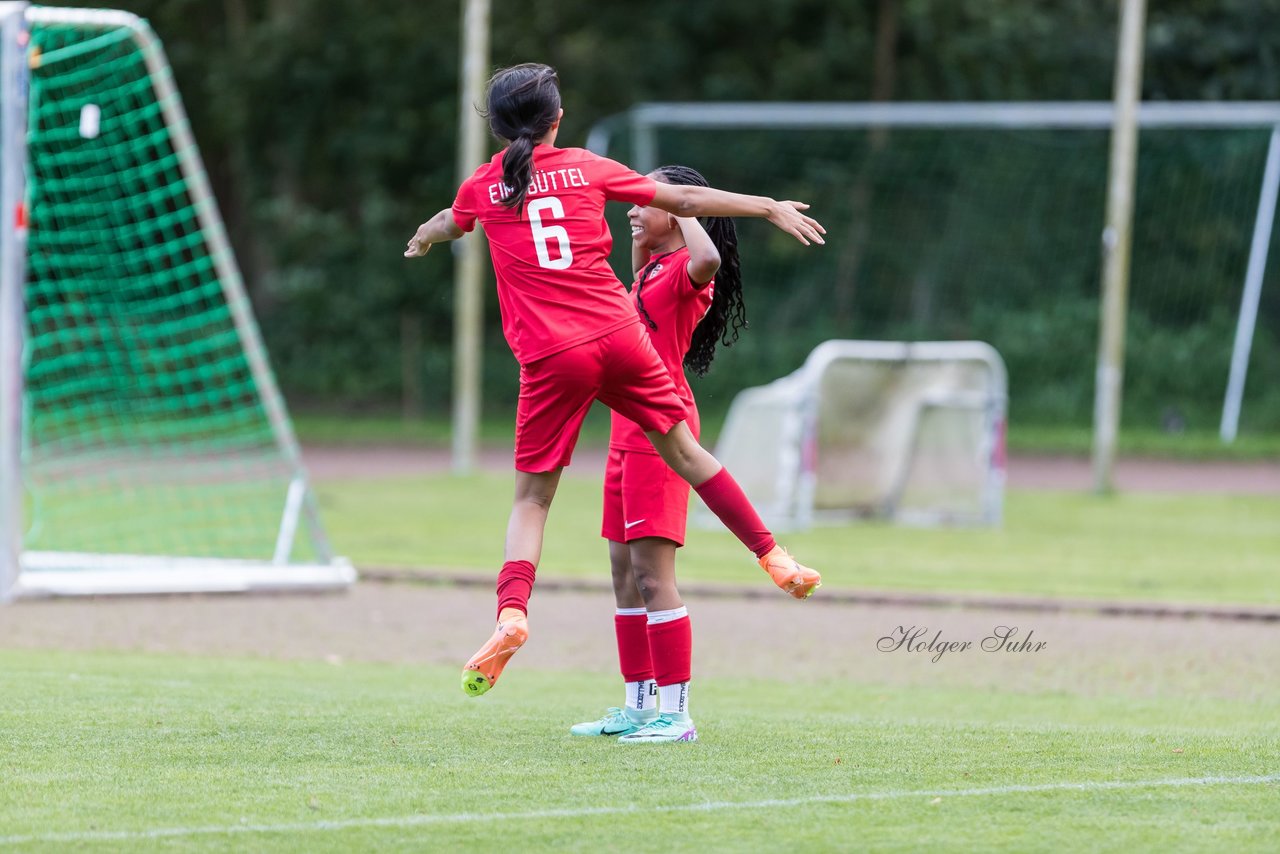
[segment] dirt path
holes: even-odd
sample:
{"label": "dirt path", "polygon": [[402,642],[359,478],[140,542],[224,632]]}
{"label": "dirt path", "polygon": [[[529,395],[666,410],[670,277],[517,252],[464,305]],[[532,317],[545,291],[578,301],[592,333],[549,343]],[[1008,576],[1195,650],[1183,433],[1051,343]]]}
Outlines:
{"label": "dirt path", "polygon": [[[790,682],[842,679],[876,686],[927,685],[1095,695],[1280,699],[1280,622],[1027,611],[1000,604],[954,608],[907,602],[869,604],[832,599],[798,603],[784,597],[745,599],[700,594],[691,588],[687,597],[695,627],[695,671],[700,678],[749,677]],[[21,602],[0,612],[0,648],[144,651],[327,661],[339,667],[348,660],[460,665],[484,638],[492,622],[493,595],[490,588],[363,582],[344,595],[206,596]],[[605,591],[539,589],[533,600],[533,640],[520,654],[516,669],[579,669],[613,675],[612,597]],[[1280,463],[1190,463],[1129,460],[1121,462],[1117,478],[1122,488],[1280,494]],[[307,465],[317,480],[437,473],[450,470],[447,450],[311,447],[305,450]],[[1039,457],[1013,457],[1009,482],[1016,487],[1076,489],[1089,485],[1088,461]],[[1038,650],[983,652],[980,644],[1001,626],[1018,628],[1013,639],[1047,644]],[[936,638],[972,646],[952,649],[933,662],[934,652],[910,652],[896,641],[918,629],[921,646]],[[602,453],[581,450],[574,472],[595,477],[602,469]],[[509,453],[490,450],[483,455],[483,468],[509,471]]]}
{"label": "dirt path", "polygon": [[[695,671],[699,677],[754,677],[791,683],[837,679],[882,686],[917,685],[1065,692],[1073,695],[1200,696],[1275,700],[1280,694],[1275,660],[1280,648],[1280,623],[1192,619],[1159,619],[1067,613],[1020,613],[999,610],[796,602],[778,594],[777,598],[742,600],[686,596],[695,627]],[[0,625],[0,648],[148,651],[187,654],[328,661],[338,667],[349,660],[460,665],[486,636],[492,622],[493,594],[487,589],[364,582],[343,595],[213,596],[27,601],[5,609]],[[584,670],[614,675],[613,602],[607,593],[537,591],[531,604],[533,636],[512,669]],[[934,663],[932,653],[888,648],[912,628],[924,630],[918,640],[924,645],[940,631],[942,641],[971,642],[973,647],[946,652]],[[1047,644],[1041,650],[984,652],[978,647],[1001,626],[1018,628],[1013,639]]]}
{"label": "dirt path", "polygon": [[[1280,495],[1280,462],[1264,461],[1241,462],[1227,461],[1197,462],[1136,458],[1119,460],[1116,471],[1117,488],[1130,491],[1185,492],[1221,492]],[[318,480],[359,477],[436,474],[451,470],[449,450],[429,448],[310,446],[303,450],[308,471]],[[1007,481],[1013,488],[1088,490],[1093,480],[1087,458],[1030,455],[1011,455]],[[605,454],[601,449],[579,448],[570,471],[576,475],[597,476],[603,471]],[[510,451],[488,448],[481,453],[480,466],[483,470],[508,471],[511,467]]]}

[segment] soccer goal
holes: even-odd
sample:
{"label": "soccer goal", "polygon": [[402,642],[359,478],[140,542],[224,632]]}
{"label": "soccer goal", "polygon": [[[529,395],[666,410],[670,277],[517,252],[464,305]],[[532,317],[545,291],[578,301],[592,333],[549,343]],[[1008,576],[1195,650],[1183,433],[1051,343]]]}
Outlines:
{"label": "soccer goal", "polygon": [[123,12],[48,8],[0,2],[0,217],[0,601],[23,596],[342,587],[355,580],[350,563],[334,556],[323,532],[298,449],[161,45],[144,20]]}
{"label": "soccer goal", "polygon": [[[825,339],[846,338],[886,340],[983,340],[1003,356],[1017,391],[1014,415],[1022,425],[1055,429],[1089,429],[1097,371],[1099,301],[1110,134],[1116,111],[1111,103],[712,103],[643,103],[594,127],[587,146],[646,171],[664,163],[686,163],[704,170],[714,185],[803,199],[829,230],[825,249],[801,254],[748,221],[739,226],[751,318],[768,317],[770,336],[786,343],[757,343],[745,335],[737,352],[758,354],[746,370],[771,362],[793,364]],[[1267,255],[1278,239],[1273,217],[1280,193],[1280,102],[1154,102],[1141,105],[1124,372],[1125,427],[1176,434],[1271,432],[1280,421],[1280,347],[1274,332],[1280,316],[1272,290],[1280,274]],[[699,395],[736,391],[727,377],[712,374],[700,386]],[[626,264],[624,244],[614,261]]]}
{"label": "soccer goal", "polygon": [[[796,372],[766,385],[745,389],[733,401],[715,449],[717,457],[731,470],[768,524],[782,531],[870,516],[915,525],[997,525],[1001,522],[1005,473],[1006,372],[1002,360],[993,348],[981,342],[901,342],[832,340],[819,345]],[[715,522],[701,506],[696,515],[699,521]]]}

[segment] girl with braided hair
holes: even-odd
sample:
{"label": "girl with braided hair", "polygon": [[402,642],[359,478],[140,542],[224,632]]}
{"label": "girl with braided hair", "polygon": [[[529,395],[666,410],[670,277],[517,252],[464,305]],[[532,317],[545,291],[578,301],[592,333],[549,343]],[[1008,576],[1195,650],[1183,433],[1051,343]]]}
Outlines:
{"label": "girl with braided hair", "polygon": [[[615,411],[612,415],[608,462],[605,471],[602,534],[608,543],[616,605],[615,628],[620,667],[625,687],[625,706],[610,708],[601,719],[572,726],[572,735],[617,736],[622,743],[697,740],[688,709],[692,638],[689,619],[675,583],[676,550],[684,543],[690,486],[667,466],[637,424]],[[673,215],[658,207],[635,205],[629,210],[635,282],[630,292],[659,356],[669,370],[687,412],[686,423],[695,438],[699,435],[699,416],[684,368],[701,377],[708,373],[718,343],[730,347],[746,324],[735,225],[728,217],[693,218]],[[691,167],[673,165],[657,168],[648,176],[661,184],[707,187],[707,180]]]}
{"label": "girl with braided hair", "polygon": [[515,437],[515,497],[506,533],[505,561],[498,576],[498,624],[492,636],[463,667],[462,687],[471,697],[486,693],[528,636],[527,605],[540,555],[546,519],[563,467],[569,463],[585,414],[596,399],[635,422],[670,467],[694,488],[717,516],[755,554],[764,570],[797,599],[809,595],[821,579],[779,547],[734,479],[697,441],[686,424],[686,407],[627,294],[607,263],[611,240],[603,214],[609,200],[656,207],[684,216],[752,216],[764,218],[805,244],[822,241],[822,226],[802,212],[807,204],[658,182],[590,151],[555,146],[563,112],[556,72],[544,64],[523,64],[499,71],[489,81],[486,113],[492,132],[507,146],[462,183],[452,204],[418,227],[403,255],[410,258],[424,256],[435,243],[453,240],[483,223],[493,261],[504,334],[521,368]]}

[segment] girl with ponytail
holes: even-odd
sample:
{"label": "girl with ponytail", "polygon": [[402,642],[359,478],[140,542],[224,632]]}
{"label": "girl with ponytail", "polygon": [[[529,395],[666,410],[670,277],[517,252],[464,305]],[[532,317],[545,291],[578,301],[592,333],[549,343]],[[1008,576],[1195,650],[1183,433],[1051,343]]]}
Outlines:
{"label": "girl with ponytail", "polygon": [[[627,294],[607,263],[611,242],[603,213],[607,200],[655,208],[686,218],[702,216],[749,216],[765,218],[804,244],[822,243],[823,226],[803,213],[807,204],[725,192],[710,187],[660,182],[585,150],[555,146],[563,112],[555,70],[540,64],[524,64],[501,70],[490,79],[485,113],[492,131],[507,147],[462,183],[453,203],[419,227],[403,255],[423,257],[435,243],[456,239],[483,223],[494,264],[504,334],[519,364],[521,379],[515,433],[516,492],[506,535],[505,561],[498,577],[498,625],[492,636],[463,669],[463,690],[475,697],[488,691],[528,636],[527,604],[541,550],[545,522],[563,467],[569,463],[581,424],[594,399],[634,422],[673,472],[696,489],[706,504],[751,551],[776,583],[797,598],[806,598],[821,579],[780,548],[732,476],[699,444],[686,422],[687,408]],[[676,735],[658,741],[691,740],[697,736],[691,724]]]}

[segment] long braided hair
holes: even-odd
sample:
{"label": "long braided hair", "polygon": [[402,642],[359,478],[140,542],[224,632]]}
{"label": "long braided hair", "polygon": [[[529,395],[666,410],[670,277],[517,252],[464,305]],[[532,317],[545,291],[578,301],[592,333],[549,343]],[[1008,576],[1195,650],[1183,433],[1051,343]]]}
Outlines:
{"label": "long braided hair", "polygon": [[[740,331],[748,326],[743,298],[737,236],[733,220],[727,217],[711,217],[702,219],[702,224],[719,253],[722,262],[715,276],[712,305],[694,331],[682,364],[700,378],[706,375],[714,358],[717,342],[729,347],[738,340]],[[710,186],[699,172],[687,166],[667,165],[654,170],[654,174],[667,183],[677,185]],[[651,261],[645,268],[636,286],[637,306],[651,329],[656,327],[643,305],[642,289],[654,265]]]}

